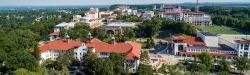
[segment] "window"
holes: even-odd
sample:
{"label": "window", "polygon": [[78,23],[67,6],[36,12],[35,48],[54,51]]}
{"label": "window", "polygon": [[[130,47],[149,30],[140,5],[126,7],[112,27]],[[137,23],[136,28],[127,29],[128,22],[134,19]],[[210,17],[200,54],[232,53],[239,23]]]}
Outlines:
{"label": "window", "polygon": [[244,52],[243,56],[244,54],[244,57],[248,57],[248,52]]}
{"label": "window", "polygon": [[243,49],[243,44],[242,43],[240,47],[242,47],[239,49]]}
{"label": "window", "polygon": [[249,48],[249,44],[245,44],[244,46],[244,50],[248,50]]}
{"label": "window", "polygon": [[102,53],[101,54],[101,55],[105,55],[105,56],[109,54],[104,52]]}

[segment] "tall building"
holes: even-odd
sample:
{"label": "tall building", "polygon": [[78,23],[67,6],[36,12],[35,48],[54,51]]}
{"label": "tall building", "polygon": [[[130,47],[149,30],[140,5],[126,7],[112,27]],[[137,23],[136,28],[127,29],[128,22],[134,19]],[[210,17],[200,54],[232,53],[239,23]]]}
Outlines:
{"label": "tall building", "polygon": [[190,12],[183,12],[183,15],[182,20],[188,23],[195,25],[211,25],[212,23],[211,17],[203,12],[192,12],[188,11]]}
{"label": "tall building", "polygon": [[188,11],[181,9],[180,5],[179,7],[173,6],[164,6],[166,7],[162,8],[161,12],[159,14],[160,17],[168,19],[171,19],[175,21],[184,21],[193,25],[211,25],[212,23],[211,17],[203,12],[198,11],[198,7],[196,10],[196,12]]}

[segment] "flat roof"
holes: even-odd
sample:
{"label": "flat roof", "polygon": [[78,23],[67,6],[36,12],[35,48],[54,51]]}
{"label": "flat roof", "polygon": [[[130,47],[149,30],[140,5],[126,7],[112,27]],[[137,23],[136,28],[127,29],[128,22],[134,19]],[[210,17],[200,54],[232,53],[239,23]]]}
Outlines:
{"label": "flat roof", "polygon": [[63,22],[55,26],[58,27],[63,27],[67,26],[70,27],[74,27],[76,23],[75,22],[71,22],[67,23],[65,22]]}
{"label": "flat roof", "polygon": [[110,22],[112,23],[108,23],[108,24],[104,26],[113,26],[113,27],[117,26],[121,27],[119,26],[124,27],[135,27],[136,24],[132,22]]}
{"label": "flat roof", "polygon": [[187,43],[189,45],[199,45],[204,46],[205,44],[200,38],[192,37],[194,36],[184,35],[173,35],[172,38],[175,42],[180,42]]}
{"label": "flat roof", "polygon": [[245,44],[249,44],[250,43],[250,39],[242,38],[243,39],[235,40],[236,43]]}
{"label": "flat roof", "polygon": [[233,44],[242,43],[242,44],[246,43],[250,43],[250,35],[233,35],[225,34],[221,34],[219,37],[219,38],[224,40]]}
{"label": "flat roof", "polygon": [[216,34],[209,32],[198,32],[206,36],[218,36]]}

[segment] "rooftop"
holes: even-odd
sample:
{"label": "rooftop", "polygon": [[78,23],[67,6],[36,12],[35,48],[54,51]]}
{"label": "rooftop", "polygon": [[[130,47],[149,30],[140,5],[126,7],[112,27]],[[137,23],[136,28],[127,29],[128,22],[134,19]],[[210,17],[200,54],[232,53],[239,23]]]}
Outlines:
{"label": "rooftop", "polygon": [[64,50],[65,51],[76,48],[82,45],[83,44],[79,41],[81,40],[73,40],[59,39],[61,40],[50,41],[40,46],[39,47],[40,52],[44,52],[48,50]]}
{"label": "rooftop", "polygon": [[216,34],[209,32],[198,32],[206,36],[218,36]]}
{"label": "rooftop", "polygon": [[76,23],[74,22],[73,22],[65,23],[67,22],[63,22],[55,26],[58,27],[69,27],[73,28],[74,27]]}
{"label": "rooftop", "polygon": [[206,44],[200,39],[192,36],[184,35],[175,35],[171,37],[173,38],[172,39],[177,42],[180,42],[187,43],[187,45],[198,45],[203,46]]}
{"label": "rooftop", "polygon": [[100,52],[115,53],[123,53],[127,54],[127,59],[138,59],[140,56],[141,44],[134,42],[125,43],[121,43],[111,44],[103,42],[97,39],[93,39],[89,42],[85,44],[89,47],[91,47],[95,48],[95,52],[100,53]]}
{"label": "rooftop", "polygon": [[243,39],[235,40],[236,43],[246,44],[249,44],[250,43],[250,39],[242,38]]}
{"label": "rooftop", "polygon": [[226,41],[231,43],[234,44],[240,43],[245,44],[250,43],[250,35],[230,35],[226,34],[222,34],[218,37],[221,39],[226,40]]}
{"label": "rooftop", "polygon": [[113,22],[109,23],[105,26],[114,26],[115,28],[115,26],[128,27],[135,27],[136,24],[132,22]]}

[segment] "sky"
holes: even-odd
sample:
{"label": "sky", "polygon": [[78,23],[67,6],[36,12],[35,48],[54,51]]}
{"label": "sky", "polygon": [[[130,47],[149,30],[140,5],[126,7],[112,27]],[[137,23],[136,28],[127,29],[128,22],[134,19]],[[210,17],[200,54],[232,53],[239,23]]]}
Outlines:
{"label": "sky", "polygon": [[[43,5],[41,6],[45,5],[43,6],[50,5],[55,5],[53,6],[60,5],[104,5],[121,4],[146,4],[163,3],[179,3],[190,2],[194,2],[197,0],[0,0],[0,6],[18,6],[35,5],[39,6]],[[250,2],[250,0],[199,0],[199,2]]]}

